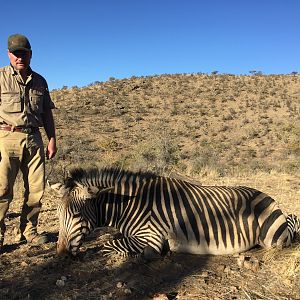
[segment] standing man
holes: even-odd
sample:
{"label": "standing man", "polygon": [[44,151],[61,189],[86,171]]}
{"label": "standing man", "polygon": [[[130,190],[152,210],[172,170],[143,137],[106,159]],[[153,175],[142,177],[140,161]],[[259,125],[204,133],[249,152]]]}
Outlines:
{"label": "standing man", "polygon": [[10,204],[13,198],[13,188],[18,171],[21,170],[23,176],[24,188],[24,200],[20,220],[20,240],[25,240],[30,244],[39,245],[47,242],[47,236],[37,232],[38,218],[41,207],[41,200],[44,192],[45,184],[45,158],[44,147],[39,127],[44,127],[46,133],[49,141],[46,152],[47,159],[52,159],[55,155],[57,151],[56,144],[55,127],[52,112],[55,107],[50,97],[47,83],[45,79],[30,68],[30,64],[32,53],[30,42],[25,36],[18,34],[13,34],[8,39],[8,56],[10,61],[10,65],[0,69],[0,253],[3,248],[5,229],[5,224],[4,220]]}

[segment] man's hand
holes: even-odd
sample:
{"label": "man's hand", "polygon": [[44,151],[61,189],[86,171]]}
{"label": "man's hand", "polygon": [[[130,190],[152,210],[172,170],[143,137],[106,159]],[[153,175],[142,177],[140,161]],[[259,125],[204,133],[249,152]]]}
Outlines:
{"label": "man's hand", "polygon": [[55,138],[51,138],[49,141],[47,148],[46,155],[47,159],[52,159],[55,155],[57,151],[56,142]]}

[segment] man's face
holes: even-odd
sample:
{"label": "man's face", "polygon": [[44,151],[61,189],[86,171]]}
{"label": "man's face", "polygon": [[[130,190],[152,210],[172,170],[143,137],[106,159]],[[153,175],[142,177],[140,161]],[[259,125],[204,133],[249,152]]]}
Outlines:
{"label": "man's face", "polygon": [[32,54],[32,52],[30,51],[19,50],[12,52],[8,51],[8,56],[10,60],[11,65],[17,70],[21,71],[25,70],[29,67]]}

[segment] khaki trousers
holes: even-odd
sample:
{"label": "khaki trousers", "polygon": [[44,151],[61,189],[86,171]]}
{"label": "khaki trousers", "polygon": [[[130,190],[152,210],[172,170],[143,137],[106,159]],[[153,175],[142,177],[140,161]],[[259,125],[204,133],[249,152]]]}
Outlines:
{"label": "khaki trousers", "polygon": [[3,236],[5,231],[5,224],[4,220],[10,204],[13,199],[13,188],[18,171],[21,170],[23,176],[24,190],[24,200],[20,220],[20,231],[26,238],[35,233],[38,222],[38,217],[41,207],[41,199],[43,195],[45,186],[45,157],[43,143],[41,135],[39,131],[32,134],[28,134],[16,132],[12,132],[0,130],[0,230],[1,228],[0,236]]}

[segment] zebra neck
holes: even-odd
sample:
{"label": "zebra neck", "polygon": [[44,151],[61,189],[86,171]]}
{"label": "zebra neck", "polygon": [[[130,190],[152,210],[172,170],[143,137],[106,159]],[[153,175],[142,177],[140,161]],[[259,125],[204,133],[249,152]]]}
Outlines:
{"label": "zebra neck", "polygon": [[128,211],[132,206],[130,204],[136,198],[132,195],[124,195],[116,193],[108,193],[101,202],[101,206],[99,210],[99,215],[97,219],[100,221],[100,226],[106,226],[117,227],[117,224]]}

